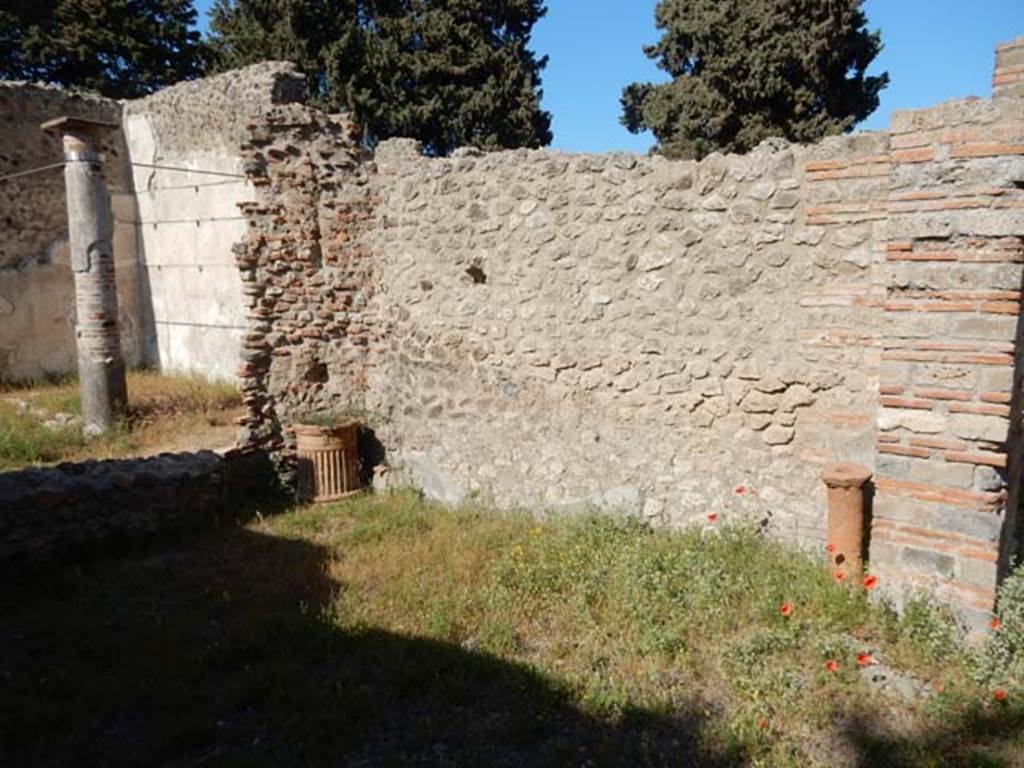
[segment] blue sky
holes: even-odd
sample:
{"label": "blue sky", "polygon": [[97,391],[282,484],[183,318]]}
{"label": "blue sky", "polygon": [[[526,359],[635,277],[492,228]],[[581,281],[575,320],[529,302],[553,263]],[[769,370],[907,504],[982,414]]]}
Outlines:
{"label": "blue sky", "polygon": [[[656,41],[658,35],[653,23],[656,0],[548,0],[548,14],[534,29],[533,50],[551,58],[543,77],[544,107],[553,113],[554,147],[570,151],[647,150],[652,142],[651,136],[633,136],[619,124],[621,88],[633,81],[657,81],[664,76],[643,54],[641,46]],[[871,29],[881,28],[885,50],[876,60],[874,71],[889,71],[892,84],[883,92],[881,107],[861,126],[870,129],[885,128],[892,110],[926,107],[945,100],[971,95],[990,96],[995,44],[1024,34],[1024,0],[867,0],[865,7]],[[213,0],[196,0],[202,17]]]}

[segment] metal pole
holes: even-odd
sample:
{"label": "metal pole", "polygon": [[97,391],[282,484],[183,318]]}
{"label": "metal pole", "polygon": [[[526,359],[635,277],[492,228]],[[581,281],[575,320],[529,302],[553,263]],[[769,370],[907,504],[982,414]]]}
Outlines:
{"label": "metal pole", "polygon": [[113,227],[109,195],[102,172],[101,158],[92,147],[92,139],[99,131],[118,127],[110,124],[65,117],[49,121],[42,126],[44,130],[59,131],[63,140],[71,268],[74,278],[76,305],[76,338],[79,380],[85,433],[88,437],[111,429],[126,412],[127,392],[118,320],[118,305],[112,243]]}

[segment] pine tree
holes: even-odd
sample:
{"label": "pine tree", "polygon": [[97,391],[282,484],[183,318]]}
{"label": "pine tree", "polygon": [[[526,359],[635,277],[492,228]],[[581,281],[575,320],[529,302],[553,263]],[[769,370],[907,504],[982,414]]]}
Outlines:
{"label": "pine tree", "polygon": [[127,98],[137,97],[182,80],[200,76],[204,67],[204,50],[198,33],[192,28],[197,15],[189,0],[7,0],[0,12],[0,78],[35,80],[93,90],[110,97]]}
{"label": "pine tree", "polygon": [[351,68],[343,50],[334,58],[332,71],[339,84],[343,80],[348,103],[373,140],[399,136],[419,138],[428,152],[442,155],[463,144],[488,149],[543,146],[551,142],[550,115],[541,109],[540,75],[547,58],[537,59],[527,46],[533,26],[547,12],[540,0],[396,0],[372,3],[370,32],[366,33],[362,66]]}
{"label": "pine tree", "polygon": [[623,124],[634,133],[650,128],[658,141],[657,151],[669,157],[701,157],[715,150],[746,152],[768,137],[778,136],[797,142],[811,142],[826,136],[850,130],[878,107],[880,91],[888,84],[888,75],[866,76],[866,70],[882,48],[879,32],[868,32],[861,0],[661,0],[656,7],[656,27],[664,31],[660,42],[644,50],[673,80],[664,84],[635,83],[623,89]]}
{"label": "pine tree", "polygon": [[446,154],[458,146],[471,144],[485,149],[543,146],[551,142],[550,115],[541,109],[540,74],[547,60],[536,57],[528,47],[532,27],[546,12],[542,0],[218,0],[211,20],[212,42],[218,68],[228,68],[269,58],[294,60],[307,73],[313,93],[322,106],[351,111],[371,142],[398,136],[419,139],[430,154]]}
{"label": "pine tree", "polygon": [[344,107],[344,94],[332,85],[327,76],[327,57],[340,48],[347,50],[354,60],[358,61],[359,24],[357,0],[217,0],[210,13],[210,46],[212,68],[216,71],[224,71],[267,60],[293,61],[307,76],[307,84],[314,104],[330,110],[338,110]]}

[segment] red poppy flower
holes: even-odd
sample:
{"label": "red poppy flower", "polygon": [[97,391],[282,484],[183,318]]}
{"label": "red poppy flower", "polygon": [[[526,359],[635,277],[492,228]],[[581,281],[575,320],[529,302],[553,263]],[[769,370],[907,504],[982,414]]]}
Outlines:
{"label": "red poppy flower", "polygon": [[832,673],[836,673],[839,669],[839,665],[837,661],[833,660],[827,660],[824,665],[827,672]]}
{"label": "red poppy flower", "polygon": [[994,631],[998,631],[1001,627],[1001,620],[997,617],[993,617],[989,623],[990,628]]}
{"label": "red poppy flower", "polygon": [[792,614],[793,610],[793,606],[788,602],[783,602],[780,606],[780,612],[783,617],[788,617]]}
{"label": "red poppy flower", "polygon": [[717,513],[711,513],[707,515],[707,519],[712,523],[713,523],[717,522],[718,517]]}
{"label": "red poppy flower", "polygon": [[875,661],[872,655],[866,652],[862,652],[857,654],[857,664],[862,667],[870,666],[875,663]]}
{"label": "red poppy flower", "polygon": [[836,552],[836,548],[835,544],[831,543],[827,543],[825,548],[828,553],[832,554]]}
{"label": "red poppy flower", "polygon": [[876,588],[878,581],[877,577],[873,575],[865,575],[862,581],[862,584],[865,589],[870,590]]}
{"label": "red poppy flower", "polygon": [[846,575],[844,571],[840,570],[836,570],[833,575],[836,581],[841,581],[845,579]]}
{"label": "red poppy flower", "polygon": [[1001,688],[996,688],[993,693],[993,697],[996,701],[1003,702],[1007,699],[1007,694],[1005,690]]}
{"label": "red poppy flower", "polygon": [[747,489],[743,485],[739,485],[741,486],[737,486],[734,490],[735,495],[741,495],[745,494]]}
{"label": "red poppy flower", "polygon": [[764,730],[768,727],[768,723],[767,719],[762,717],[757,720],[756,724],[757,728]]}

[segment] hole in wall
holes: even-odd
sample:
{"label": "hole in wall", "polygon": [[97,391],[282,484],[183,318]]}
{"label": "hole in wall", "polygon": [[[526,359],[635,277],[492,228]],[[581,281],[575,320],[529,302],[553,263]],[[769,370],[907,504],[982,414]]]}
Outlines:
{"label": "hole in wall", "polygon": [[308,367],[305,374],[305,380],[311,383],[326,383],[329,379],[329,374],[327,366],[325,363],[314,361]]}
{"label": "hole in wall", "polygon": [[487,280],[487,276],[483,269],[479,266],[475,264],[466,269],[466,273],[472,280],[474,284],[486,284]]}

